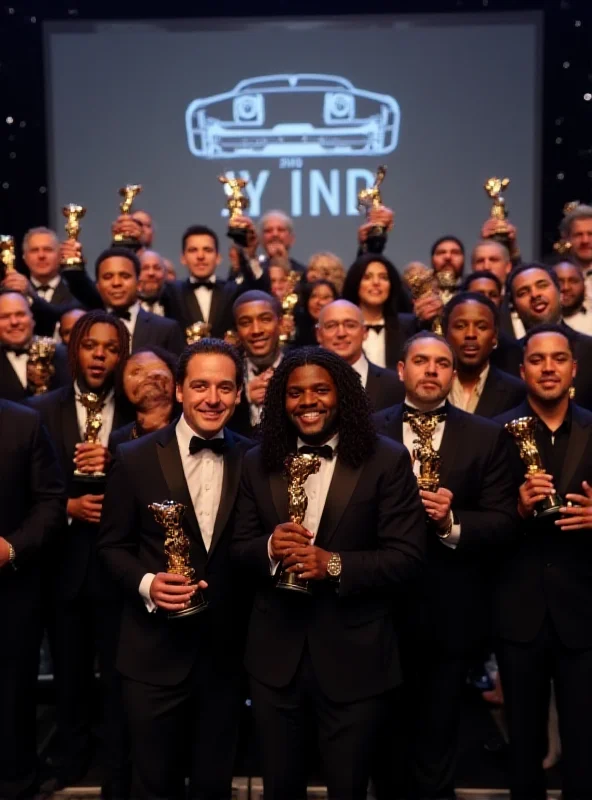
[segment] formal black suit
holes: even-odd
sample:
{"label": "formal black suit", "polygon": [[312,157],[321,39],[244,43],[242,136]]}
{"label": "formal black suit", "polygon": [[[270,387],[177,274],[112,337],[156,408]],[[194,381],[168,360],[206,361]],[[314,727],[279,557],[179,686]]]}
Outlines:
{"label": "formal black suit", "polygon": [[179,356],[186,345],[179,325],[173,320],[164,318],[140,308],[137,317],[132,338],[132,353],[141,348],[153,345],[159,346]]}
{"label": "formal black suit", "polygon": [[[186,745],[190,748],[193,796],[203,798],[229,798],[239,714],[243,647],[250,604],[248,591],[231,567],[229,555],[234,505],[238,489],[243,455],[250,446],[249,441],[226,430],[222,492],[210,549],[206,550],[185,476],[173,423],[166,428],[119,447],[109,480],[100,531],[99,552],[124,594],[124,608],[116,665],[124,677],[124,697],[131,727],[135,767],[139,778],[133,796],[139,798],[177,798],[187,767],[183,757]],[[166,572],[163,528],[155,520],[148,504],[169,499],[185,504],[184,528],[191,541],[191,561],[198,580],[207,580],[208,609],[200,614],[171,621],[162,609],[149,614],[139,593],[139,584],[146,573]]]}
{"label": "formal black suit", "polygon": [[[592,694],[589,687],[592,670],[592,534],[590,530],[562,531],[554,525],[552,519],[529,519],[522,522],[520,538],[499,573],[494,596],[494,620],[499,641],[497,649],[510,733],[510,769],[512,798],[516,800],[538,800],[546,797],[544,775],[541,763],[547,750],[546,729],[551,677],[554,681],[562,744],[561,768],[563,796],[568,800],[592,797],[592,770],[590,764],[592,749]],[[582,482],[592,480],[592,413],[571,403],[571,427],[562,471],[555,481],[555,487],[563,499],[569,493],[584,494]],[[497,419],[501,424],[535,413],[526,401]],[[513,443],[513,465],[516,478],[515,495],[524,479],[525,470]]]}
{"label": "formal black suit", "polygon": [[13,565],[7,564],[0,568],[0,606],[3,610],[2,639],[2,654],[0,662],[0,797],[9,799],[32,797],[36,776],[36,692],[37,670],[42,631],[42,571],[47,555],[65,524],[65,496],[64,485],[53,449],[38,413],[19,405],[0,399],[0,440],[2,444],[2,457],[0,461],[0,483],[2,499],[0,522],[0,535],[13,545],[16,557]]}
{"label": "formal black suit", "polygon": [[407,339],[409,338],[419,330],[419,324],[415,314],[399,313],[396,318],[390,317],[385,320],[385,361],[387,369],[395,369],[401,358],[403,347]]}
{"label": "formal black suit", "polygon": [[[105,727],[105,783],[114,783],[114,791],[123,791],[125,776],[120,709],[113,666],[120,609],[117,592],[97,559],[96,550],[97,525],[74,519],[63,530],[60,544],[51,563],[51,578],[46,587],[46,614],[55,673],[58,729],[64,752],[59,778],[64,783],[74,782],[85,774],[90,756],[95,655],[98,655],[103,688]],[[76,443],[82,441],[77,420],[74,389],[71,385],[29,400],[30,405],[39,410],[54,446],[65,477],[68,497],[77,497],[81,491],[75,485],[73,457]],[[113,430],[129,420],[116,402],[113,424]]]}
{"label": "formal black suit", "polygon": [[[454,798],[454,778],[462,691],[471,661],[488,636],[492,564],[503,555],[516,536],[517,518],[513,480],[508,468],[509,451],[506,436],[496,423],[462,411],[447,403],[445,427],[440,448],[440,485],[453,493],[452,510],[455,521],[460,524],[460,538],[455,548],[447,547],[433,529],[428,531],[427,564],[423,577],[408,594],[405,613],[400,621],[404,675],[407,682],[408,717],[405,735],[410,746],[410,760],[414,774],[412,782],[420,798]],[[375,416],[378,431],[398,442],[403,442],[403,405],[397,405]],[[384,754],[385,764],[377,773],[379,797],[391,797],[400,785],[400,774],[391,765],[396,750]]]}
{"label": "formal black suit", "polygon": [[397,373],[393,370],[382,368],[368,361],[368,371],[365,389],[371,403],[373,410],[377,412],[395,404],[403,401],[405,394],[404,384],[400,381]]}
{"label": "formal black suit", "polygon": [[[28,398],[32,397],[32,393],[23,387],[13,367],[8,358],[5,350],[0,345],[0,398],[6,399],[13,402],[22,403],[26,402]],[[66,346],[57,344],[54,359],[55,374],[50,380],[49,385],[50,391],[66,385],[72,381],[68,364],[67,351]]]}
{"label": "formal black suit", "polygon": [[492,365],[501,370],[517,377],[520,377],[520,365],[522,362],[522,354],[523,350],[521,342],[514,337],[507,334],[500,330],[498,333],[498,342],[497,346],[492,352],[490,356],[490,361]]}
{"label": "formal black suit", "polygon": [[327,580],[314,582],[311,598],[276,589],[270,566],[267,543],[276,525],[289,520],[287,484],[280,473],[265,474],[259,447],[246,456],[238,504],[233,553],[237,563],[255,584],[257,591],[249,628],[245,663],[250,676],[255,720],[262,734],[265,792],[267,800],[288,800],[305,796],[306,768],[302,762],[304,740],[307,736],[304,707],[306,697],[314,703],[325,774],[330,798],[365,798],[371,754],[385,694],[401,681],[397,642],[390,610],[397,589],[420,572],[424,549],[424,519],[408,455],[402,447],[380,437],[374,455],[356,470],[337,459],[315,542],[320,547],[341,554],[342,574],[338,588]]}
{"label": "formal black suit", "polygon": [[490,364],[489,372],[484,385],[482,393],[474,413],[490,419],[519,404],[526,397],[526,386],[522,381]]}

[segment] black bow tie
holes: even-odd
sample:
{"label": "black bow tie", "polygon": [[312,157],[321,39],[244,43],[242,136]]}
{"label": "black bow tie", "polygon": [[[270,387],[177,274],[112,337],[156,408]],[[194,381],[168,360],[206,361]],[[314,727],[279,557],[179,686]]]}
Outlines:
{"label": "black bow tie", "polygon": [[223,438],[205,439],[195,436],[193,436],[190,441],[189,450],[190,455],[194,455],[206,449],[210,450],[215,454],[223,454],[227,449],[225,440]]}
{"label": "black bow tie", "polygon": [[424,411],[414,408],[406,403],[403,403],[403,420],[406,421],[410,416],[417,417],[432,417],[436,416],[444,419],[446,415],[446,407],[442,406],[438,408],[426,411]]}
{"label": "black bow tie", "polygon": [[39,286],[34,286],[34,288],[37,294],[45,294],[51,291],[53,291],[53,287],[49,285],[37,285]]}
{"label": "black bow tie", "polygon": [[365,328],[369,331],[371,330],[377,332],[375,333],[380,334],[384,329],[384,324],[365,324]]}
{"label": "black bow tie", "polygon": [[141,300],[142,304],[147,305],[151,308],[153,308],[159,301],[159,296],[152,298],[145,298],[147,297],[141,298]]}
{"label": "black bow tie", "polygon": [[16,355],[21,355],[28,354],[29,351],[29,347],[19,347],[13,346],[6,344],[2,345],[3,350],[8,353],[13,353]]}
{"label": "black bow tie", "polygon": [[131,321],[131,314],[128,308],[113,308],[111,313],[118,318],[124,320]]}
{"label": "black bow tie", "polygon": [[191,279],[191,283],[194,289],[201,288],[205,288],[209,290],[213,290],[214,286],[213,282],[207,279]]}
{"label": "black bow tie", "polygon": [[328,444],[320,446],[311,446],[305,445],[298,448],[298,454],[306,454],[315,455],[323,459],[332,460],[334,456],[334,449]]}

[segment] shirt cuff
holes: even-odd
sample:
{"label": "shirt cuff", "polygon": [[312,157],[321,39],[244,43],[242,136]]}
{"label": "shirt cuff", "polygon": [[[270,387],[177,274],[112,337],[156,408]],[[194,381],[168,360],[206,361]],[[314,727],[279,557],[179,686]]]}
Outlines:
{"label": "shirt cuff", "polygon": [[460,538],[461,531],[461,527],[460,523],[453,525],[449,536],[441,539],[442,544],[451,549],[456,549]]}
{"label": "shirt cuff", "polygon": [[146,573],[142,579],[139,586],[139,592],[149,613],[156,612],[157,608],[150,595],[150,591],[151,585],[156,575],[152,573]]}
{"label": "shirt cuff", "polygon": [[272,576],[275,574],[280,563],[280,561],[274,558],[272,554],[271,545],[271,535],[268,540],[268,554],[270,565],[270,572]]}

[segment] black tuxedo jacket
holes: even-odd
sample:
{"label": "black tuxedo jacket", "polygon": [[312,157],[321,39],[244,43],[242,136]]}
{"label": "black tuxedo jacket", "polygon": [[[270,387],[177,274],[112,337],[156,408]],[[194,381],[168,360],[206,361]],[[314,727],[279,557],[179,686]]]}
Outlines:
{"label": "black tuxedo jacket", "polygon": [[490,363],[499,369],[516,377],[520,378],[520,365],[522,361],[522,355],[523,349],[521,344],[513,335],[511,336],[500,330],[498,333],[498,345],[492,352],[490,356]]}
{"label": "black tuxedo jacket", "polygon": [[174,320],[164,318],[140,308],[137,317],[132,340],[132,353],[141,348],[152,345],[157,345],[179,356],[185,347],[185,341],[179,326]]}
{"label": "black tuxedo jacket", "polygon": [[[176,685],[186,678],[196,658],[214,657],[220,671],[233,672],[240,668],[249,608],[249,593],[232,572],[228,551],[232,532],[234,507],[239,484],[243,455],[251,445],[247,440],[226,430],[225,439],[228,448],[225,454],[222,492],[210,550],[206,550],[184,474],[174,424],[118,447],[114,465],[109,476],[99,535],[99,553],[111,575],[124,591],[124,608],[116,667],[129,678],[155,685]],[[196,580],[207,580],[208,610],[192,617],[170,621],[164,611],[149,613],[139,592],[139,585],[145,574],[166,571],[163,527],[156,522],[147,505],[169,499],[183,503],[186,509],[182,525],[191,542],[191,561],[196,573]]]}
{"label": "black tuxedo jacket", "polygon": [[[462,529],[456,549],[445,546],[434,531],[428,531],[427,550],[427,565],[423,577],[410,592],[403,626],[408,636],[423,646],[433,646],[441,653],[462,654],[473,650],[488,633],[490,613],[491,564],[502,556],[517,535],[517,518],[514,483],[508,467],[509,452],[507,438],[498,425],[490,421],[462,411],[447,403],[447,416],[439,454],[441,458],[440,485],[453,493],[452,510]],[[398,442],[403,442],[403,415],[402,404],[378,413],[375,418],[379,432]]]}
{"label": "black tuxedo jacket", "polygon": [[385,355],[386,367],[391,370],[395,369],[401,358],[403,346],[408,338],[409,338],[419,330],[419,323],[414,314],[403,313],[399,313],[396,320],[388,317],[385,321]]}
{"label": "black tuxedo jacket", "polygon": [[[0,346],[0,397],[18,403],[26,402],[33,395],[23,387],[4,350]],[[63,345],[57,344],[53,363],[55,368],[55,373],[49,384],[50,391],[57,389],[70,383],[71,379],[67,357],[67,348]]]}
{"label": "black tuxedo jacket", "polygon": [[490,419],[514,407],[523,401],[526,396],[526,386],[521,380],[491,365],[479,402],[475,410],[475,414]]}
{"label": "black tuxedo jacket", "polygon": [[405,389],[397,374],[394,370],[386,369],[369,362],[367,379],[365,389],[374,411],[378,412],[396,403],[403,402],[405,395]]}
{"label": "black tuxedo jacket", "polygon": [[[268,274],[265,270],[263,274],[259,279],[246,275],[241,285],[232,280],[226,281],[217,278],[212,290],[212,297],[208,323],[212,326],[211,336],[215,338],[223,338],[227,330],[234,329],[234,319],[232,311],[233,303],[239,295],[250,289],[258,289],[269,292],[270,286]],[[195,288],[189,279],[168,283],[165,288],[170,299],[169,304],[172,315],[180,325],[183,331],[195,322],[204,322],[203,315],[195,294]]]}
{"label": "black tuxedo jacket", "polygon": [[[75,445],[81,441],[76,412],[74,388],[71,384],[55,391],[30,399],[28,404],[40,412],[44,424],[48,431],[66,482],[67,497],[73,496],[74,467],[73,460]],[[94,553],[97,525],[76,520],[72,520],[70,524],[66,525],[61,540],[61,547],[56,560],[56,579],[55,584],[57,591],[67,597],[75,597],[84,583],[88,574],[95,578],[95,562]],[[116,405],[112,429],[118,428],[126,422],[125,413]]]}
{"label": "black tuxedo jacket", "polygon": [[328,580],[314,582],[311,598],[276,588],[269,565],[268,540],[277,525],[289,520],[287,483],[281,473],[265,474],[258,447],[246,456],[237,508],[233,555],[238,566],[247,572],[257,590],[247,638],[246,669],[256,680],[273,687],[284,687],[292,680],[307,646],[321,690],[334,702],[351,702],[384,692],[400,683],[400,668],[391,607],[397,588],[420,572],[425,546],[424,516],[406,450],[380,436],[374,456],[356,470],[337,460],[316,539],[317,546],[341,554],[342,574],[338,589]]}
{"label": "black tuxedo jacket", "polygon": [[114,428],[111,433],[109,439],[109,450],[113,455],[119,445],[127,442],[132,441],[131,436],[135,424],[134,422],[130,422],[117,429]]}
{"label": "black tuxedo jacket", "polygon": [[[532,641],[539,631],[548,613],[563,644],[570,648],[588,648],[592,646],[592,531],[584,529],[571,532],[562,531],[554,525],[552,520],[521,520],[521,536],[516,542],[510,556],[503,564],[496,585],[494,597],[494,613],[497,633],[504,639],[523,643]],[[564,500],[567,493],[583,494],[582,482],[592,480],[592,413],[572,403],[572,426],[561,480],[555,488]],[[512,461],[509,466],[515,477],[515,502],[526,471],[518,455],[518,447],[507,433],[511,446]],[[502,424],[533,413],[530,405],[526,402],[496,418]]]}
{"label": "black tuxedo jacket", "polygon": [[499,311],[499,331],[511,339],[515,339],[514,327],[513,327],[509,297],[506,293],[502,299]]}

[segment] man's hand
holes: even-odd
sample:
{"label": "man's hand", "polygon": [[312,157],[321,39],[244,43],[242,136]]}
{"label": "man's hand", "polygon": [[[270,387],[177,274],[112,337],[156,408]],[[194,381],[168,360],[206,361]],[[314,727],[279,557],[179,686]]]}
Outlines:
{"label": "man's hand", "polygon": [[521,517],[525,519],[533,515],[537,503],[554,493],[553,480],[552,475],[541,473],[534,475],[527,475],[525,481],[519,488],[518,511]]}
{"label": "man's hand", "polygon": [[0,569],[4,566],[9,563],[10,551],[8,541],[4,538],[0,536]]}
{"label": "man's hand", "polygon": [[451,505],[453,498],[453,492],[441,486],[436,493],[424,490],[420,490],[420,496],[425,509],[429,518],[434,521],[437,527],[444,530],[450,523]]}
{"label": "man's hand", "polygon": [[307,580],[322,580],[327,578],[327,568],[331,553],[311,544],[305,547],[299,547],[283,560],[282,565],[286,572],[297,574],[300,579]]}
{"label": "man's hand", "polygon": [[269,258],[278,257],[283,259],[287,259],[287,250],[284,244],[278,241],[269,243],[267,247],[267,253]]}
{"label": "man's hand", "polygon": [[434,292],[421,296],[413,301],[414,312],[418,319],[424,322],[431,321],[436,317],[442,315],[444,309],[444,305],[440,296],[438,293]]}
{"label": "man's hand", "polygon": [[142,226],[129,215],[122,214],[112,223],[111,227],[112,235],[114,236],[118,234],[141,241],[142,239],[143,230]]}
{"label": "man's hand", "polygon": [[583,495],[570,493],[566,495],[566,499],[570,505],[561,508],[560,511],[562,515],[561,519],[556,520],[555,525],[559,527],[563,531],[586,529],[592,529],[592,487],[585,481],[581,484],[585,494]]}
{"label": "man's hand", "polygon": [[104,499],[104,495],[82,495],[81,497],[68,499],[67,508],[67,512],[68,516],[83,522],[98,524],[101,518],[102,504]]}
{"label": "man's hand", "polygon": [[24,295],[32,296],[35,294],[32,285],[26,277],[17,271],[8,273],[2,281],[2,287],[4,290],[16,292],[20,293]]}
{"label": "man's hand", "polygon": [[310,542],[314,535],[302,526],[295,523],[290,522],[280,524],[275,528],[270,540],[270,552],[272,557],[277,560],[282,560],[304,547],[310,547]]}
{"label": "man's hand", "polygon": [[256,227],[252,219],[245,215],[240,215],[232,221],[233,226],[247,229],[247,245],[245,249],[248,257],[251,258],[255,257],[256,252],[259,242]]}
{"label": "man's hand", "polygon": [[483,224],[481,230],[481,239],[488,239],[493,237],[497,234],[501,232],[508,238],[510,244],[511,254],[517,251],[517,228],[507,220],[500,220],[489,218]]}
{"label": "man's hand", "polygon": [[88,474],[99,472],[105,472],[111,461],[111,455],[106,447],[100,444],[84,443],[77,443],[75,447],[74,464],[79,471]]}
{"label": "man's hand", "polygon": [[78,260],[82,259],[82,246],[80,242],[69,239],[59,244],[59,259],[60,263],[65,263],[69,259],[73,259]]}
{"label": "man's hand", "polygon": [[159,572],[154,578],[150,587],[150,597],[157,607],[161,608],[168,611],[178,611],[188,607],[191,598],[198,589],[203,590],[207,589],[208,585],[205,581],[201,580],[196,584],[190,584],[189,579],[179,574]]}
{"label": "man's hand", "polygon": [[259,406],[263,404],[269,382],[273,374],[274,370],[270,367],[262,373],[249,381],[247,385],[247,397],[249,401],[255,405]]}

